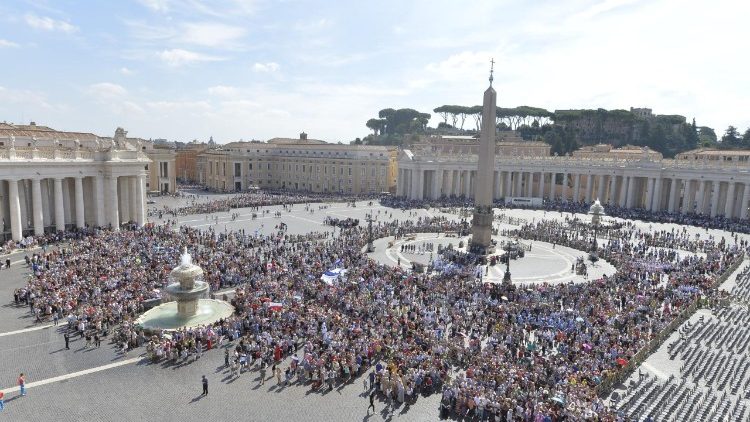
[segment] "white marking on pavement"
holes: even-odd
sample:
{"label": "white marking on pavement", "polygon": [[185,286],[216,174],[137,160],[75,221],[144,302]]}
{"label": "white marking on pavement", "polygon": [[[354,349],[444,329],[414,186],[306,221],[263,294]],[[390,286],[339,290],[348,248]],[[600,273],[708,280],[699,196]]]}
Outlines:
{"label": "white marking on pavement", "polygon": [[[26,389],[45,385],[70,379],[98,372],[117,367],[134,363],[141,360],[141,357],[136,357],[129,359],[101,366],[88,369],[50,378],[49,378],[34,382],[26,383]],[[20,387],[18,386],[7,388],[1,391],[6,394],[19,391]]]}
{"label": "white marking on pavement", "polygon": [[0,337],[29,332],[39,330],[46,329],[54,326],[54,324],[47,324],[49,325],[44,325],[18,330],[7,332],[0,333]]}

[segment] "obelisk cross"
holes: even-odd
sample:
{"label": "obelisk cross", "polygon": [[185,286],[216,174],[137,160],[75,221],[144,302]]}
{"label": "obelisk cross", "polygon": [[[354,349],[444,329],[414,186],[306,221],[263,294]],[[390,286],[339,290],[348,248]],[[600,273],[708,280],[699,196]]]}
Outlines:
{"label": "obelisk cross", "polygon": [[491,86],[493,81],[494,63],[494,58],[492,58],[491,61],[491,67],[489,79],[490,85]]}

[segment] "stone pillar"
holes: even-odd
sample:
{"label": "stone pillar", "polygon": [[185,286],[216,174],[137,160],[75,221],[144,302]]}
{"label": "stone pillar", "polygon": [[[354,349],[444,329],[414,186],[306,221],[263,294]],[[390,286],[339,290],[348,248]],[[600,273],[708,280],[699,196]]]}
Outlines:
{"label": "stone pillar", "polygon": [[120,224],[119,209],[118,186],[118,177],[113,175],[108,177],[107,183],[108,185],[108,199],[107,201],[109,205],[109,220],[108,222],[111,226],[112,230],[116,231],[119,230]]}
{"label": "stone pillar", "polygon": [[464,171],[464,194],[465,198],[470,198],[472,197],[471,186],[471,171],[467,170],[468,171]]}
{"label": "stone pillar", "polygon": [[83,177],[75,177],[75,202],[76,224],[76,228],[84,228],[85,226],[84,202],[83,181]]}
{"label": "stone pillar", "polygon": [[102,176],[96,176],[94,179],[94,191],[95,199],[94,197],[95,217],[96,215],[95,222],[96,226],[100,227],[104,227],[106,225],[105,212],[105,205],[106,201],[104,193],[104,181]]}
{"label": "stone pillar", "polygon": [[[705,185],[704,181],[700,180],[695,182],[698,183],[698,189],[695,201],[697,205],[695,211],[698,214],[703,214],[705,209],[704,205],[705,191]],[[690,204],[691,208],[694,204]]]}
{"label": "stone pillar", "polygon": [[654,191],[655,179],[650,177],[647,180],[648,183],[646,191],[644,209],[649,211],[652,210],[652,206],[654,197]]}
{"label": "stone pillar", "polygon": [[568,178],[568,173],[563,173],[561,191],[561,199],[563,202],[567,202],[569,197],[568,190],[568,186],[567,182]]}
{"label": "stone pillar", "polygon": [[712,183],[712,189],[710,199],[711,203],[710,212],[710,216],[713,217],[717,216],[720,191],[720,186],[719,182],[714,180]]}
{"label": "stone pillar", "polygon": [[608,199],[607,203],[610,205],[614,205],[617,199],[616,196],[616,191],[617,183],[616,185],[617,176],[613,174],[609,176],[609,186]]}
{"label": "stone pillar", "polygon": [[[128,222],[131,220],[130,213],[130,204],[131,202],[129,192],[129,186],[128,177],[123,176],[119,178],[119,182],[118,186],[119,190],[120,208],[119,206],[120,216],[120,222]],[[233,191],[233,181],[230,186]]]}
{"label": "stone pillar", "polygon": [[670,213],[674,213],[677,191],[677,187],[678,179],[674,177],[672,179],[671,177],[669,196],[667,207],[667,211]]}
{"label": "stone pillar", "polygon": [[8,191],[8,195],[10,202],[10,217],[11,233],[13,241],[19,241],[23,239],[22,230],[21,211],[19,193],[18,185],[19,181],[17,180],[9,180],[8,183],[9,188]]}
{"label": "stone pillar", "polygon": [[515,172],[515,179],[513,195],[515,197],[519,197],[523,196],[522,185],[523,173],[521,172]]}
{"label": "stone pillar", "polygon": [[724,216],[727,218],[733,218],[734,216],[735,193],[736,189],[736,182],[732,181],[728,183],[728,187],[726,201],[724,212]]}
{"label": "stone pillar", "polygon": [[626,206],[627,192],[628,182],[629,176],[621,176],[620,180],[619,197],[619,205],[621,208]]}
{"label": "stone pillar", "polygon": [[55,216],[55,226],[57,231],[65,231],[65,215],[64,211],[63,188],[63,178],[54,178],[54,194]]}
{"label": "stone pillar", "polygon": [[543,199],[544,199],[545,195],[545,179],[546,175],[545,171],[540,173],[539,192],[539,197]]}
{"label": "stone pillar", "polygon": [[67,178],[63,178],[62,183],[63,195],[62,194],[63,201],[64,217],[66,225],[72,221],[71,199],[72,200],[70,193],[70,186],[68,182]]}
{"label": "stone pillar", "polygon": [[529,197],[533,197],[533,184],[534,172],[528,172],[527,175],[528,176],[527,181],[527,189],[526,196]]}
{"label": "stone pillar", "polygon": [[632,208],[635,194],[635,177],[633,176],[629,176],[628,179],[627,196],[626,207],[628,208]]}
{"label": "stone pillar", "polygon": [[605,202],[604,194],[605,192],[605,175],[601,175],[597,175],[598,190],[597,197],[598,198],[595,198],[600,200],[600,202]]}
{"label": "stone pillar", "polygon": [[740,219],[747,219],[748,213],[748,202],[750,199],[750,183],[745,182],[744,185],[741,203],[740,206]]}
{"label": "stone pillar", "polygon": [[32,181],[32,213],[34,230],[34,234],[37,236],[43,235],[44,231],[42,202],[41,189],[41,183],[39,178],[33,178]]}
{"label": "stone pillar", "polygon": [[136,212],[136,222],[140,228],[142,226],[145,224],[145,217],[146,213],[145,209],[146,201],[145,180],[145,176],[139,175],[136,179],[136,201],[137,205]]}
{"label": "stone pillar", "polygon": [[505,173],[505,198],[509,198],[513,196],[513,172],[509,171]]}
{"label": "stone pillar", "polygon": [[582,174],[578,173],[573,176],[574,177],[573,202],[578,202],[580,199],[580,187],[581,175]]}
{"label": "stone pillar", "polygon": [[664,188],[664,180],[660,175],[656,180],[655,193],[655,197],[653,205],[653,210],[658,212],[663,210],[663,206],[665,193],[663,192]]}
{"label": "stone pillar", "polygon": [[585,200],[586,203],[591,203],[591,198],[593,190],[593,175],[588,173],[586,181]]}
{"label": "stone pillar", "polygon": [[137,179],[134,175],[126,178],[127,182],[128,181],[126,186],[129,190],[129,201],[130,205],[129,220],[133,221],[137,221],[137,200],[136,196],[137,192]]}

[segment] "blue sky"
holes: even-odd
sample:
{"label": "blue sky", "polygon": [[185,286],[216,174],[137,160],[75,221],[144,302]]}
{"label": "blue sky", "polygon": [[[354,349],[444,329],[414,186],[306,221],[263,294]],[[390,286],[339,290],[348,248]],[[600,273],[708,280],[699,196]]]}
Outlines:
{"label": "blue sky", "polygon": [[721,131],[732,123],[744,131],[750,124],[750,83],[747,53],[749,2],[672,0],[402,1],[204,0],[4,0],[0,8],[0,121],[25,122],[32,120],[55,128],[111,135],[121,125],[133,136],[186,141],[213,137],[219,142],[293,136],[304,130],[312,137],[332,141],[348,141],[368,134],[364,122],[385,107],[411,107],[427,113],[441,104],[477,105],[487,84],[489,58],[496,60],[495,85],[500,106],[532,105],[547,108],[608,108],[651,107],[658,114],[681,114]]}

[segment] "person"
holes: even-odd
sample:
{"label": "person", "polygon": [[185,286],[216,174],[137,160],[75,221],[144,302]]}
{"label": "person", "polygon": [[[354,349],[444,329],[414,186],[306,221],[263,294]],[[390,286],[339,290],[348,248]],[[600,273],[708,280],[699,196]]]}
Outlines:
{"label": "person", "polygon": [[228,367],[229,365],[229,350],[227,349],[225,349],[224,357],[224,361],[225,367]]}
{"label": "person", "polygon": [[0,392],[0,410],[1,412],[4,408],[4,394],[1,390]]}
{"label": "person", "polygon": [[369,416],[369,411],[371,407],[373,411],[373,413],[375,413],[374,400],[376,394],[376,390],[374,390],[370,393],[369,398],[369,405],[367,409],[367,413]]}
{"label": "person", "polygon": [[69,350],[69,343],[70,337],[68,333],[66,332],[64,335],[65,346],[66,350]]}
{"label": "person", "polygon": [[202,378],[202,390],[203,390],[202,394],[203,396],[207,396],[208,394],[208,381],[205,375],[203,375]]}
{"label": "person", "polygon": [[18,384],[20,388],[20,395],[22,396],[26,396],[26,390],[25,385],[26,379],[24,373],[21,373],[18,379]]}

